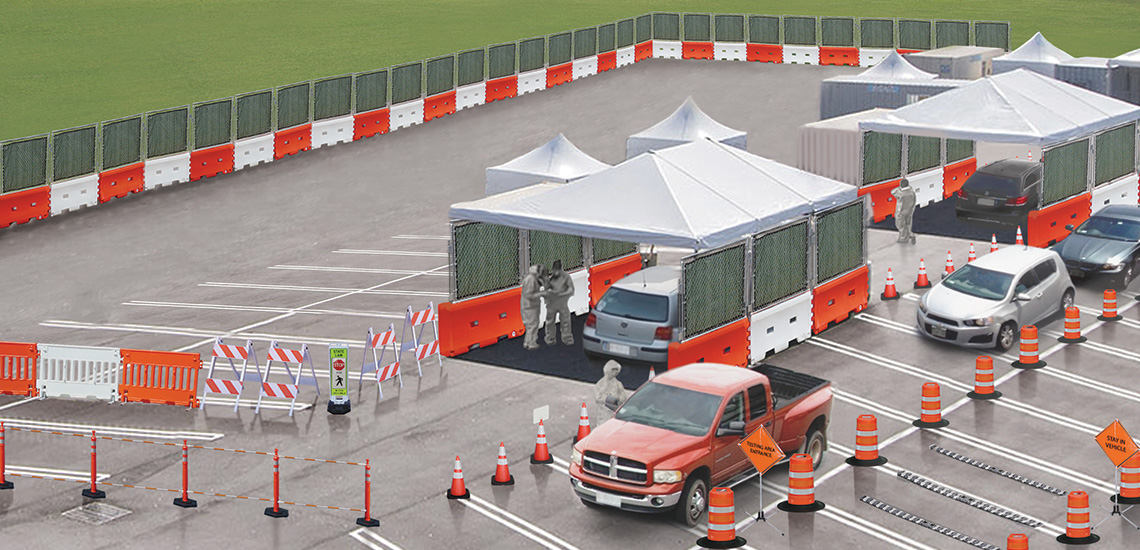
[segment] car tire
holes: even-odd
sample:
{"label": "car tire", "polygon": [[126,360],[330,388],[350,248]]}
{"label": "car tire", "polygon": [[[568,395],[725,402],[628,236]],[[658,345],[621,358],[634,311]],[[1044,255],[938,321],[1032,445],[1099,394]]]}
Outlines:
{"label": "car tire", "polygon": [[1003,353],[1007,351],[1013,346],[1013,342],[1016,338],[1017,334],[1017,325],[1012,321],[1008,321],[999,328],[995,341],[995,349]]}
{"label": "car tire", "polygon": [[1073,307],[1075,302],[1074,291],[1073,289],[1067,289],[1063,294],[1060,304],[1060,312],[1062,319],[1065,316],[1067,308]]}
{"label": "car tire", "polygon": [[676,519],[691,528],[698,526],[707,508],[709,495],[708,490],[708,483],[703,476],[690,476],[685,485],[681,495],[681,499],[675,507],[674,512]]}
{"label": "car tire", "polygon": [[813,470],[817,472],[822,463],[826,447],[826,439],[822,431],[814,429],[805,437],[805,441],[801,449],[801,453],[811,455]]}

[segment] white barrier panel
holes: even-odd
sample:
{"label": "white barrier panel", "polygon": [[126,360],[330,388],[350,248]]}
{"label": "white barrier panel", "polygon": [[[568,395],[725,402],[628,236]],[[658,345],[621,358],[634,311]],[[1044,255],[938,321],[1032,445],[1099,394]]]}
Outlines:
{"label": "white barrier panel", "polygon": [[620,48],[616,50],[616,66],[619,67],[632,64],[635,62],[635,46],[629,46],[631,47]]}
{"label": "white barrier panel", "polygon": [[518,75],[517,91],[518,95],[521,95],[532,92],[546,89],[546,68],[533,71],[525,72]]}
{"label": "white barrier panel", "polygon": [[354,129],[354,118],[351,115],[347,116],[317,121],[312,124],[311,135],[311,144],[314,149],[325,146],[340,143],[347,143],[352,141]]}
{"label": "white barrier panel", "polygon": [[747,61],[747,48],[745,43],[734,43],[714,42],[714,56],[716,60]]}
{"label": "white barrier panel", "polygon": [[819,48],[816,46],[797,46],[783,45],[783,64],[800,64],[819,65]]}
{"label": "white barrier panel", "polygon": [[577,80],[581,78],[596,75],[598,71],[597,55],[585,58],[576,60],[573,63],[573,69],[572,76],[573,80]]}
{"label": "white barrier panel", "polygon": [[424,118],[424,103],[423,99],[418,99],[391,106],[390,111],[390,131],[394,131],[403,128],[422,123]]}
{"label": "white barrier panel", "polygon": [[1113,205],[1136,205],[1140,199],[1138,193],[1140,186],[1137,173],[1133,172],[1127,175],[1093,189],[1091,199],[1091,212],[1095,213],[1106,206]]}
{"label": "white barrier panel", "polygon": [[653,58],[682,59],[682,43],[678,41],[652,40],[653,52]]}
{"label": "white barrier panel", "polygon": [[54,216],[66,212],[89,206],[96,206],[98,202],[98,175],[94,174],[60,182],[52,183],[50,190],[50,201],[51,215]]}
{"label": "white barrier panel", "polygon": [[915,188],[916,198],[916,204],[919,208],[943,200],[943,168],[940,166],[933,169],[906,176],[911,187]]}
{"label": "white barrier panel", "polygon": [[456,111],[471,107],[484,104],[486,102],[485,98],[486,92],[486,82],[482,82],[460,87],[456,91]]}
{"label": "white barrier panel", "polygon": [[242,139],[235,142],[235,170],[239,170],[251,166],[255,166],[264,162],[272,162],[274,151],[274,136],[271,134],[261,136]]}
{"label": "white barrier panel", "polygon": [[144,164],[144,186],[146,190],[150,190],[169,185],[189,181],[190,175],[190,153],[181,153],[174,155],[146,160]]}
{"label": "white barrier panel", "polygon": [[876,65],[896,50],[884,49],[862,48],[859,51],[859,67],[868,67]]}
{"label": "white barrier panel", "polygon": [[750,322],[750,362],[755,363],[763,360],[769,351],[777,353],[786,349],[794,342],[803,342],[811,336],[812,318],[812,294],[810,290],[802,294],[752,314]]}
{"label": "white barrier panel", "polygon": [[63,397],[79,399],[97,399],[111,401],[117,400],[121,369],[121,361],[120,350],[115,348],[56,345],[42,345],[38,346],[40,354],[37,376],[37,382],[41,397]]}
{"label": "white barrier panel", "polygon": [[[577,315],[582,315],[589,312],[589,299],[588,282],[589,270],[584,268],[570,273],[571,280],[574,286],[574,294],[567,303],[572,314]],[[540,302],[540,327],[544,326],[546,315],[545,300]]]}

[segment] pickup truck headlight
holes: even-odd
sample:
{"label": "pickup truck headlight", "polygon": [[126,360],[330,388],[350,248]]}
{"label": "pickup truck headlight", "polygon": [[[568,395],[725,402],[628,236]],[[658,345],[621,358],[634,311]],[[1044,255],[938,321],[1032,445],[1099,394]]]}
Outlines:
{"label": "pickup truck headlight", "polygon": [[572,449],[571,460],[572,463],[580,467],[582,463],[582,453],[575,449]]}
{"label": "pickup truck headlight", "polygon": [[983,318],[966,320],[964,323],[967,326],[990,326],[993,322],[993,316]]}
{"label": "pickup truck headlight", "polygon": [[655,483],[677,483],[683,480],[683,473],[678,470],[655,470],[653,478]]}

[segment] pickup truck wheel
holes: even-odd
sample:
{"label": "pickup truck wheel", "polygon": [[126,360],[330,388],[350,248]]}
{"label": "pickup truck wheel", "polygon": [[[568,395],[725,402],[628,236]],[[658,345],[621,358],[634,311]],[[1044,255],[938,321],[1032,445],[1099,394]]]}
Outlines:
{"label": "pickup truck wheel", "polygon": [[810,455],[812,462],[813,470],[818,470],[822,462],[824,453],[825,443],[825,438],[822,431],[814,430],[805,438],[804,453]]}
{"label": "pickup truck wheel", "polygon": [[674,512],[678,520],[685,523],[686,527],[694,527],[698,525],[707,507],[708,495],[707,482],[701,477],[692,475],[686,483],[681,495],[681,499],[675,507]]}

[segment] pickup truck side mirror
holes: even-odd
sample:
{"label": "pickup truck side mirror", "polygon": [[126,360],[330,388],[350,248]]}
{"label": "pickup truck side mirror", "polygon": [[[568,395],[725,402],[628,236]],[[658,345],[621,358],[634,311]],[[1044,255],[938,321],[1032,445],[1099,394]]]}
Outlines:
{"label": "pickup truck side mirror", "polygon": [[1069,231],[1073,231],[1075,227],[1075,226],[1071,224],[1067,224],[1066,226],[1065,224],[1065,229]]}
{"label": "pickup truck side mirror", "polygon": [[617,398],[613,396],[607,396],[605,400],[605,407],[611,411],[617,411],[620,405]]}
{"label": "pickup truck side mirror", "polygon": [[730,421],[726,425],[722,424],[718,429],[716,435],[717,437],[733,435],[741,436],[745,435],[745,423],[741,421]]}

